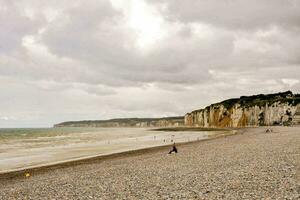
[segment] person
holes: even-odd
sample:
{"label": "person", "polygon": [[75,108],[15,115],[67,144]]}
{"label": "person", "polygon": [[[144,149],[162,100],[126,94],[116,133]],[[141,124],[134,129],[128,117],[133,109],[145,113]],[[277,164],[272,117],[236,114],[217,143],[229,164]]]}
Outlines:
{"label": "person", "polygon": [[172,150],[170,150],[169,154],[171,154],[173,152],[178,153],[178,151],[175,145],[175,142],[174,142]]}
{"label": "person", "polygon": [[268,128],[266,131],[266,133],[271,133],[272,131],[272,129]]}

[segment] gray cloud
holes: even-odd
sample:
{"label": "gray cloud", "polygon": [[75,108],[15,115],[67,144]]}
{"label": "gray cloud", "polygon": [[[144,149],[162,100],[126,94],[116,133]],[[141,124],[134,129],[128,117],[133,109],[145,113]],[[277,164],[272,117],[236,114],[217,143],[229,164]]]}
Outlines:
{"label": "gray cloud", "polygon": [[[300,2],[297,0],[254,0],[245,2],[244,0],[226,0],[222,1],[214,0],[209,1],[201,0],[200,1],[190,0],[183,1],[177,0],[169,1],[167,3],[166,15],[169,20],[180,21],[187,23],[190,22],[200,22],[226,28],[230,30],[235,29],[249,30],[254,29],[264,29],[274,25],[283,26],[290,29],[299,28],[300,24],[300,15],[299,11],[300,7]],[[161,3],[161,1],[151,1],[148,3],[155,2]]]}
{"label": "gray cloud", "polygon": [[37,0],[5,1],[0,0],[0,88],[2,92],[0,96],[0,126],[43,126],[65,120],[92,119],[102,119],[116,117],[150,117],[178,115],[223,99],[256,93],[275,92],[289,89],[300,93],[300,30],[299,1],[291,0],[258,0],[246,2],[241,0],[211,1],[198,1],[194,0],[180,1],[176,0],[164,1],[130,1],[126,2],[111,0],[72,1],[66,0],[44,2]]}
{"label": "gray cloud", "polygon": [[23,35],[30,34],[34,33],[42,21],[38,19],[31,19],[24,15],[16,3],[9,1],[1,0],[0,3],[1,4],[0,9],[0,25],[1,29],[0,34],[0,55],[3,54],[13,53],[17,48],[20,48],[22,41]]}

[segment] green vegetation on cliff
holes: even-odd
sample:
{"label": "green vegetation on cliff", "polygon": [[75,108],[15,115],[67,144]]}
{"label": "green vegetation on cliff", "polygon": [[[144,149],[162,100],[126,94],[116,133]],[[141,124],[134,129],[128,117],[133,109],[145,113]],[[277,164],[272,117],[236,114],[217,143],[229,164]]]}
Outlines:
{"label": "green vegetation on cliff", "polygon": [[231,99],[218,103],[221,104],[226,108],[229,109],[233,107],[236,103],[240,104],[243,107],[251,107],[256,105],[257,106],[261,107],[266,105],[267,104],[271,105],[272,104],[276,102],[294,104],[296,105],[298,101],[299,103],[300,98],[295,96],[291,91],[287,91],[285,92],[270,94],[263,94],[248,96],[242,96],[239,98]]}
{"label": "green vegetation on cliff", "polygon": [[242,96],[238,98],[229,99],[218,103],[213,104],[203,109],[193,111],[185,115],[185,125],[191,126],[208,127],[239,127],[252,126],[275,125],[281,124],[285,125],[294,124],[300,124],[300,117],[296,114],[300,104],[300,94],[294,94],[290,91],[271,94],[263,94],[248,96]]}
{"label": "green vegetation on cliff", "polygon": [[173,125],[180,126],[178,125],[183,125],[184,121],[184,117],[182,116],[178,116],[174,117],[156,118],[120,118],[105,120],[92,120],[74,121],[70,121],[64,122],[57,124],[54,125],[54,127],[137,127],[137,126],[141,127],[156,126]]}
{"label": "green vegetation on cliff", "polygon": [[[222,105],[228,110],[230,109],[237,104],[238,104],[242,107],[248,108],[247,107],[257,106],[262,107],[266,105],[266,104],[271,105],[276,102],[283,103],[287,103],[290,105],[294,106],[298,104],[300,104],[300,94],[294,94],[290,91],[285,91],[287,92],[282,92],[271,94],[263,94],[248,96],[242,96],[239,98],[234,98],[222,101],[223,102],[216,103],[206,107],[205,109],[210,109],[211,106],[215,107],[216,106]],[[199,111],[204,109],[199,109],[192,112],[196,112]]]}

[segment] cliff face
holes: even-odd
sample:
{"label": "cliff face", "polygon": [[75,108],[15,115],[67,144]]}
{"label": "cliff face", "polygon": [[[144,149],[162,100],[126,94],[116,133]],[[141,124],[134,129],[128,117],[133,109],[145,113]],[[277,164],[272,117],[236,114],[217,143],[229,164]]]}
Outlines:
{"label": "cliff face", "polygon": [[197,110],[194,111],[185,115],[185,125],[189,126],[210,127],[251,127],[267,125],[280,125],[278,124],[288,125],[294,123],[298,123],[297,118],[299,112],[300,102],[299,96],[295,95],[288,91],[289,92],[266,95],[259,95],[227,100],[220,103],[214,104],[203,109]]}
{"label": "cliff face", "polygon": [[300,95],[287,91],[288,92],[264,95],[263,94],[250,96],[243,96],[239,98],[225,100],[219,103],[213,104],[203,109],[196,110],[186,114],[185,116],[161,118],[129,118],[105,120],[73,121],[64,122],[54,125],[54,127],[174,127],[185,126],[212,127],[251,127],[269,125],[283,125],[300,124]]}
{"label": "cliff face", "polygon": [[54,127],[174,127],[183,126],[184,124],[184,117],[168,117],[166,118],[126,118],[120,119],[100,120],[78,121],[72,121],[64,122],[54,125]]}

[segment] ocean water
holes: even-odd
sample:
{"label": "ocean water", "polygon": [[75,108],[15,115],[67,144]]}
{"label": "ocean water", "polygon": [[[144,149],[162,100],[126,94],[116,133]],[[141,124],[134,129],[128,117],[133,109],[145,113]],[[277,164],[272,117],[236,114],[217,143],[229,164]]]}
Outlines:
{"label": "ocean water", "polygon": [[155,131],[143,128],[27,128],[23,129],[0,129],[0,172],[11,171],[36,166],[44,165],[71,160],[99,155],[103,155],[125,151],[149,147],[165,145],[175,142],[185,142],[205,139],[214,134],[221,134],[213,131],[195,132],[173,132]]}

